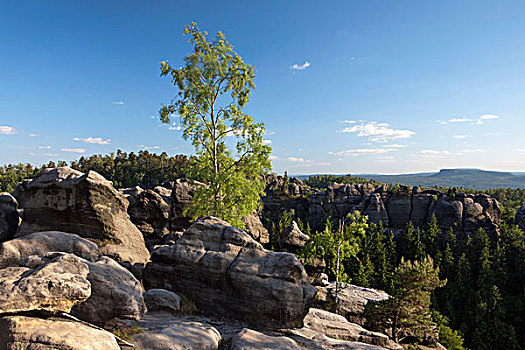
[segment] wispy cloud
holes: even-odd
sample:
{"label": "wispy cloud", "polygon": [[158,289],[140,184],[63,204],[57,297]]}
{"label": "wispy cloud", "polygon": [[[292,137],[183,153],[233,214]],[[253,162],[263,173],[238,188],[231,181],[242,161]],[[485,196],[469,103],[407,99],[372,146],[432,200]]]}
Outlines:
{"label": "wispy cloud", "polygon": [[167,129],[172,130],[178,130],[176,131],[182,130],[182,126],[178,125],[174,125],[172,126],[171,126]]}
{"label": "wispy cloud", "polygon": [[394,149],[382,148],[371,149],[365,148],[367,149],[352,149],[336,152],[329,152],[330,155],[343,156],[357,156],[361,155],[378,154],[383,154],[394,151]]}
{"label": "wispy cloud", "polygon": [[301,65],[297,64],[293,64],[290,68],[296,70],[303,70],[307,68],[311,65],[309,61],[305,61],[305,63]]}
{"label": "wispy cloud", "polygon": [[466,139],[470,137],[470,135],[454,135],[453,138],[458,139]]}
{"label": "wispy cloud", "polygon": [[377,159],[378,161],[389,162],[394,161],[395,159],[395,157],[389,156],[384,156],[386,157],[381,157]]}
{"label": "wispy cloud", "polygon": [[389,124],[385,123],[379,123],[375,121],[370,122],[362,123],[351,126],[344,129],[340,132],[347,133],[357,133],[357,137],[365,137],[374,142],[386,142],[390,140],[399,139],[403,139],[408,138],[415,134],[415,132],[410,130],[399,129],[395,129],[391,128]]}
{"label": "wispy cloud", "polygon": [[13,135],[18,133],[18,131],[12,127],[8,126],[0,126],[0,134],[7,135]]}
{"label": "wispy cloud", "polygon": [[277,156],[271,155],[268,157],[272,160],[276,160],[280,158]]}
{"label": "wispy cloud", "polygon": [[79,153],[83,153],[87,150],[86,149],[80,148],[62,148],[61,151],[64,152]]}
{"label": "wispy cloud", "polygon": [[298,157],[288,157],[288,160],[292,162],[299,163],[307,163],[305,164],[313,163],[313,161],[311,160],[305,160],[304,158]]}
{"label": "wispy cloud", "polygon": [[42,150],[47,149],[51,149],[51,146],[30,146],[9,146],[10,149],[23,149],[27,150],[36,149]]}
{"label": "wispy cloud", "polygon": [[272,141],[268,139],[269,140],[263,140],[263,144],[267,145],[272,144]]}
{"label": "wispy cloud", "polygon": [[407,145],[395,144],[389,144],[387,145],[382,146],[385,148],[403,148],[408,147]]}
{"label": "wispy cloud", "polygon": [[144,149],[160,149],[160,147],[158,146],[145,146]]}
{"label": "wispy cloud", "polygon": [[27,136],[32,137],[37,137],[41,135],[35,133],[31,133]]}
{"label": "wispy cloud", "polygon": [[112,104],[117,105],[124,105],[124,102],[119,100],[117,101],[113,101]]}
{"label": "wispy cloud", "polygon": [[57,154],[51,153],[38,153],[30,152],[29,155],[31,156],[35,156],[52,157],[57,157]]}
{"label": "wispy cloud", "polygon": [[499,117],[498,115],[492,114],[486,114],[482,115],[477,118],[457,117],[449,119],[450,120],[444,121],[438,120],[439,123],[445,125],[449,123],[468,123],[480,125],[484,123],[484,121],[494,119],[498,119]]}
{"label": "wispy cloud", "polygon": [[106,145],[110,144],[111,140],[112,139],[108,139],[104,140],[103,139],[99,137],[95,138],[91,137],[85,138],[80,138],[76,137],[72,139],[75,141],[81,141],[86,143],[95,144]]}
{"label": "wispy cloud", "polygon": [[517,151],[520,152],[525,152],[525,148],[518,148]]}
{"label": "wispy cloud", "polygon": [[437,150],[423,150],[417,153],[416,154],[417,157],[426,158],[443,158],[456,156],[460,156],[466,153],[473,153],[486,152],[486,150],[482,149],[468,149],[459,151]]}

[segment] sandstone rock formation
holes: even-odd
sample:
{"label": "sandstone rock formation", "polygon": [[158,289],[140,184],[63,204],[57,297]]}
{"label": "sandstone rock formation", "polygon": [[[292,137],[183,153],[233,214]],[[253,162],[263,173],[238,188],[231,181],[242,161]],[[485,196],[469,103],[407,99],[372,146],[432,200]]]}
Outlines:
{"label": "sandstone rock formation", "polygon": [[242,221],[245,225],[246,232],[250,234],[254,239],[262,244],[266,244],[270,242],[270,236],[268,230],[264,226],[261,221],[260,217],[258,213],[253,214],[248,216],[242,217]]}
{"label": "sandstone rock formation", "polygon": [[152,312],[156,311],[177,314],[180,310],[182,299],[180,296],[172,292],[162,289],[150,289],[144,293],[144,301],[146,305],[148,312]]}
{"label": "sandstone rock formation", "polygon": [[0,269],[0,314],[11,314],[32,311],[45,311],[53,313],[70,312],[72,308],[88,299],[91,294],[91,285],[87,278],[89,268],[83,260],[71,254],[58,256],[46,262],[41,261],[25,260],[21,266]]}
{"label": "sandstone rock formation", "polygon": [[11,350],[20,349],[43,350],[121,350],[113,334],[108,332],[88,325],[84,323],[75,322],[58,318],[50,318],[46,319],[22,316],[8,316],[0,318],[0,350]]}
{"label": "sandstone rock formation", "polygon": [[278,349],[285,350],[301,350],[297,343],[291,339],[284,336],[271,336],[249,329],[244,329],[236,335],[231,341],[231,345],[230,350],[251,350],[255,349],[268,350]]}
{"label": "sandstone rock formation", "polygon": [[94,263],[101,255],[101,254],[96,244],[80,237],[78,235],[55,231],[49,231],[47,232],[37,232],[5,242],[0,244],[0,268],[11,266],[17,266],[26,258],[32,255],[47,255],[53,252],[65,252],[70,253]]}
{"label": "sandstone rock formation", "polygon": [[294,253],[297,253],[306,243],[310,238],[310,237],[302,232],[295,221],[291,221],[293,222],[280,234],[279,241],[279,245],[282,250]]}
{"label": "sandstone rock formation", "polygon": [[306,185],[301,183],[294,196],[285,190],[282,177],[270,177],[263,203],[263,217],[277,223],[283,211],[294,209],[297,215],[302,218],[306,218],[312,228],[322,229],[327,216],[340,217],[357,210],[369,217],[369,221],[378,224],[382,222],[384,227],[396,231],[403,230],[410,220],[415,226],[423,227],[428,223],[433,214],[437,217],[440,228],[445,229],[452,228],[457,231],[474,232],[480,227],[490,232],[497,232],[500,215],[499,203],[495,199],[483,194],[472,195],[452,191],[446,194],[440,192],[436,190],[422,190],[418,187],[410,188],[405,186],[391,187],[384,185],[377,188],[370,184],[333,184],[326,190],[322,191],[309,189]]}
{"label": "sandstone rock formation", "polygon": [[286,253],[277,253],[265,250],[243,230],[231,227],[227,222],[214,218],[204,218],[193,224],[174,245],[157,249],[152,254],[152,262],[147,264],[144,273],[144,282],[146,289],[157,288],[167,289],[187,296],[195,300],[196,305],[202,313],[239,319],[252,325],[273,328],[280,328],[300,326],[316,293],[315,288],[311,286],[303,266],[294,255]]}
{"label": "sandstone rock formation", "polygon": [[142,235],[129,219],[127,212],[128,201],[114,189],[111,183],[95,172],[89,171],[84,174],[68,167],[43,170],[35,179],[21,183],[15,192],[20,207],[24,209],[23,220],[16,236],[21,236],[35,232],[54,230],[73,233],[96,242],[103,254],[111,257],[120,262],[134,263],[145,263],[150,258]]}
{"label": "sandstone rock formation", "polygon": [[18,204],[15,198],[11,194],[4,192],[0,192],[0,242],[2,242],[11,239],[15,234],[19,224]]}
{"label": "sandstone rock formation", "polygon": [[[336,305],[337,312],[345,317],[352,322],[362,325],[365,323],[364,314],[366,305],[370,302],[386,300],[390,297],[386,292],[379,290],[352,285],[348,285],[338,292],[338,302]],[[331,283],[330,285],[317,287],[318,292],[316,298],[319,303],[323,306],[333,305],[336,299],[335,288],[335,283]]]}

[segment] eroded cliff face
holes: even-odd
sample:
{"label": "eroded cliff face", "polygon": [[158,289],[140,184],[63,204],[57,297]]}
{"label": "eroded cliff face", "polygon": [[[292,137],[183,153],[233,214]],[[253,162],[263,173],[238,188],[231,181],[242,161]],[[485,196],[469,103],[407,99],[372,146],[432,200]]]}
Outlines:
{"label": "eroded cliff face", "polygon": [[332,184],[327,190],[321,191],[311,189],[298,179],[293,178],[287,181],[282,177],[273,175],[268,178],[268,184],[266,190],[266,195],[263,199],[263,216],[266,220],[277,222],[284,211],[294,209],[298,216],[307,220],[312,228],[321,228],[328,216],[340,217],[354,211],[359,211],[369,217],[369,221],[378,224],[382,222],[384,227],[396,231],[404,229],[410,221],[417,227],[424,227],[435,214],[440,228],[446,230],[451,228],[456,231],[471,233],[481,228],[493,233],[497,233],[500,216],[500,207],[498,201],[488,195],[480,194],[475,195],[462,193],[457,191],[450,191],[446,194],[436,190],[422,190],[418,187],[397,186],[392,188],[386,185],[376,187],[370,184]]}

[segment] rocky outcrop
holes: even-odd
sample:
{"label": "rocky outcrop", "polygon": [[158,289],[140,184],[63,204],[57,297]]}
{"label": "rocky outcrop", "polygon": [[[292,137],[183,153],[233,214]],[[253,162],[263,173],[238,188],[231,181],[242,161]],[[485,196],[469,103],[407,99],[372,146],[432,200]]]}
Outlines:
{"label": "rocky outcrop", "polygon": [[150,350],[154,349],[173,350],[187,350],[191,349],[214,350],[219,349],[221,338],[220,333],[213,327],[201,322],[184,319],[178,319],[164,314],[152,313],[148,313],[144,318],[135,323],[141,332],[132,336],[130,340],[136,350]]}
{"label": "rocky outcrop", "polygon": [[387,349],[396,350],[402,350],[403,347],[390,340],[388,336],[381,333],[369,331],[357,324],[348,322],[343,316],[319,309],[311,308],[304,320],[304,328],[293,333],[307,336],[313,331],[323,334],[330,338],[341,340],[359,342],[383,347]]}
{"label": "rocky outcrop", "polygon": [[152,262],[147,264],[144,274],[144,282],[146,289],[161,288],[185,295],[194,300],[196,305],[201,312],[208,315],[218,315],[244,321],[251,325],[272,328],[300,327],[316,293],[315,288],[310,285],[307,275],[298,259],[293,254],[272,252],[264,249],[243,230],[232,227],[224,221],[214,218],[204,218],[194,223],[174,245],[157,249],[152,254]]}
{"label": "rocky outcrop", "polygon": [[0,192],[0,242],[2,242],[11,239],[15,234],[17,230],[19,223],[18,204],[15,198],[11,194],[4,192]]}
{"label": "rocky outcrop", "polygon": [[169,220],[171,207],[161,195],[153,190],[146,189],[134,196],[130,195],[128,197],[130,204],[128,208],[128,213],[132,221],[142,233],[148,247],[164,243],[164,238],[170,233]]}
{"label": "rocky outcrop", "polygon": [[232,338],[230,350],[252,350],[256,349],[269,350],[277,349],[288,350],[301,350],[302,348],[293,340],[284,336],[272,336],[261,333],[254,330],[248,329],[245,328],[234,337]]}
{"label": "rocky outcrop", "polygon": [[260,217],[258,213],[253,214],[248,216],[244,216],[241,220],[245,224],[245,228],[246,232],[250,234],[254,239],[262,244],[266,244],[270,242],[270,236],[268,230],[264,226],[261,221]]}
{"label": "rocky outcrop", "polygon": [[27,259],[19,266],[0,269],[0,314],[10,314],[33,311],[45,311],[53,313],[70,312],[74,306],[83,302],[91,296],[91,285],[87,278],[89,270],[85,262],[73,255],[67,254],[58,256],[46,262],[39,261],[35,263],[34,259]]}
{"label": "rocky outcrop", "polygon": [[40,232],[34,233],[5,242],[0,244],[0,268],[11,266],[17,266],[26,258],[33,255],[42,256],[54,252],[65,252],[73,254],[86,260],[94,263],[101,255],[101,254],[96,244],[80,237],[78,235],[55,231],[49,231],[47,232]]}
{"label": "rocky outcrop", "polygon": [[493,233],[497,233],[500,216],[499,203],[492,197],[482,194],[466,194],[456,191],[451,191],[445,194],[435,190],[422,190],[418,187],[411,188],[404,186],[391,187],[384,185],[377,188],[370,184],[331,184],[327,190],[322,191],[310,189],[303,184],[294,196],[285,190],[286,186],[281,178],[270,177],[271,182],[266,189],[266,195],[263,199],[263,217],[272,221],[277,224],[282,212],[293,208],[297,216],[306,219],[313,229],[322,229],[327,217],[344,217],[348,212],[359,211],[369,217],[369,221],[377,224],[382,223],[385,228],[392,229],[396,232],[405,228],[410,221],[417,227],[424,227],[430,220],[433,214],[437,217],[440,228],[444,230],[452,229],[469,233],[481,228]]}
{"label": "rocky outcrop", "polygon": [[306,243],[310,238],[310,237],[302,232],[295,221],[291,221],[293,222],[287,227],[285,229],[280,235],[278,243],[281,250],[286,251],[293,253],[297,253]]}
{"label": "rocky outcrop", "polygon": [[146,305],[148,312],[154,312],[154,311],[170,313],[175,314],[179,312],[180,310],[182,299],[180,296],[172,292],[162,289],[150,289],[144,293],[144,301]]}
{"label": "rocky outcrop", "polygon": [[58,318],[49,318],[45,319],[32,317],[20,316],[8,316],[0,318],[0,350],[30,349],[41,350],[121,350],[113,334],[98,328],[93,327],[87,324]]}
{"label": "rocky outcrop", "polygon": [[16,236],[21,236],[40,231],[60,231],[73,233],[96,242],[102,253],[120,262],[126,262],[131,264],[148,262],[149,254],[145,246],[143,236],[130,220],[127,214],[128,201],[118,192],[114,189],[111,183],[95,172],[89,171],[84,174],[68,167],[43,170],[35,179],[21,183],[15,192],[20,206],[23,210],[23,220]]}
{"label": "rocky outcrop", "polygon": [[206,185],[200,182],[196,181],[193,182],[187,179],[184,178],[174,181],[171,195],[172,205],[172,210],[170,220],[170,227],[172,231],[180,230],[184,230],[189,227],[191,221],[189,217],[184,214],[184,211],[191,203],[194,191],[199,188]]}
{"label": "rocky outcrop", "polygon": [[338,313],[342,315],[352,322],[362,325],[365,324],[364,314],[366,305],[370,302],[376,302],[386,300],[390,297],[386,292],[379,290],[352,285],[348,285],[339,291],[337,305],[336,303],[335,283],[331,283],[330,285],[317,287],[318,292],[316,299],[320,304],[320,306],[327,307],[334,306]]}

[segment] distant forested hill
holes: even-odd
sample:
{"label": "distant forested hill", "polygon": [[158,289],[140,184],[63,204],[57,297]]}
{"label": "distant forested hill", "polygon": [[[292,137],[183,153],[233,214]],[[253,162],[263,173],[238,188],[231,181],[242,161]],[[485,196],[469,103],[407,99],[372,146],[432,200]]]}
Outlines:
{"label": "distant forested hill", "polygon": [[436,173],[405,174],[403,175],[381,175],[367,174],[359,176],[369,180],[373,180],[384,183],[395,183],[413,186],[419,185],[423,187],[455,187],[468,188],[478,190],[484,190],[498,188],[525,188],[525,175],[517,175],[507,172],[486,171],[477,169],[443,169]]}

